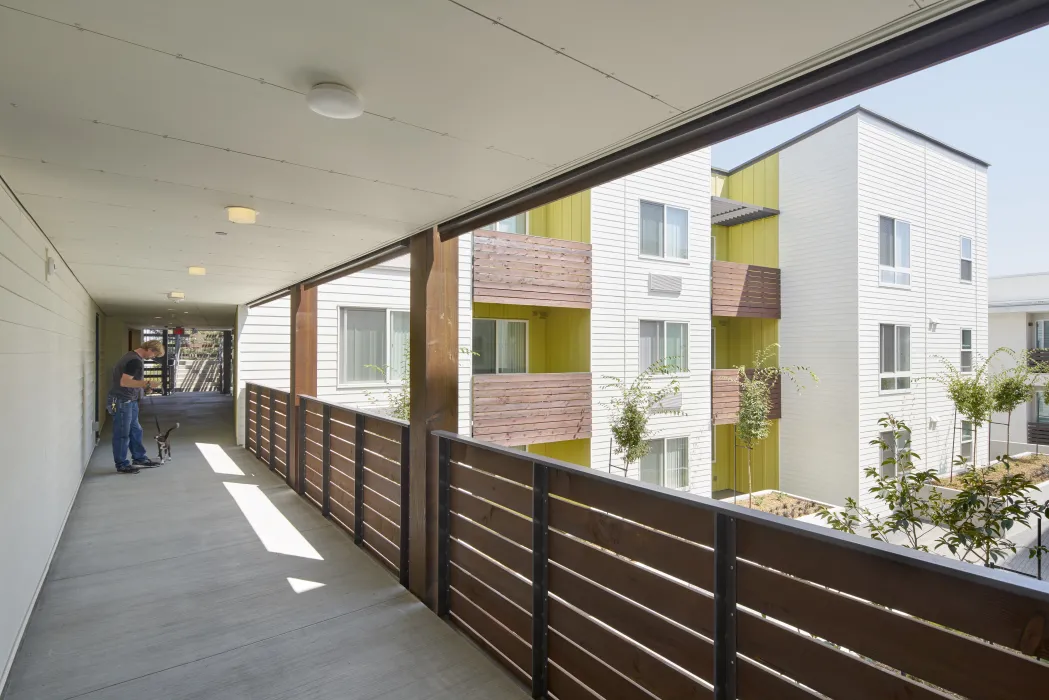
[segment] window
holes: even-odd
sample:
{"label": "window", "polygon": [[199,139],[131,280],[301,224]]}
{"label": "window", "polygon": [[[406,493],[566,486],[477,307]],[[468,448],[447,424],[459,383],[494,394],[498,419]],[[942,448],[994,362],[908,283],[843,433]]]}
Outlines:
{"label": "window", "polygon": [[659,439],[649,441],[649,453],[640,460],[640,478],[643,482],[675,488],[686,488],[688,484],[688,438],[677,438]]}
{"label": "window", "polygon": [[338,349],[338,385],[366,381],[382,381],[384,368],[390,381],[399,381],[407,375],[405,361],[409,336],[409,312],[383,309],[368,309],[339,307]]}
{"label": "window", "polygon": [[473,374],[527,373],[527,321],[517,320],[473,319],[473,350],[476,354],[473,359]]}
{"label": "window", "polygon": [[640,255],[662,258],[688,260],[688,212],[683,209],[642,201],[640,205]]}
{"label": "window", "polygon": [[639,366],[642,373],[656,363],[665,361],[679,371],[688,371],[688,323],[641,320],[639,324]]}
{"label": "window", "polygon": [[1039,320],[1035,322],[1035,349],[1046,349],[1049,345],[1049,325],[1049,320]]}
{"label": "window", "polygon": [[972,422],[963,420],[961,426],[960,455],[971,462],[973,453],[973,435]]}
{"label": "window", "polygon": [[961,237],[961,263],[960,277],[962,281],[967,281],[971,282],[973,279],[973,240],[968,237]]}
{"label": "window", "polygon": [[1046,404],[1046,391],[1035,391],[1035,409],[1034,414],[1036,423],[1049,423],[1049,405]]}
{"label": "window", "polygon": [[894,461],[887,460],[896,460],[901,452],[906,449],[911,437],[907,432],[901,433],[894,443],[893,434],[892,430],[879,433],[879,437],[884,446],[879,449],[880,455],[880,472],[883,477],[896,476],[898,472],[899,464]]}
{"label": "window", "polygon": [[527,214],[525,213],[499,221],[485,228],[501,232],[521,234],[527,234]]}
{"label": "window", "polygon": [[973,368],[973,330],[963,328],[961,331],[961,342],[960,365],[961,372],[965,373],[972,372]]}
{"label": "window", "polygon": [[910,226],[908,222],[897,220],[887,217],[880,217],[880,283],[891,285],[909,286],[911,281],[910,266]]}
{"label": "window", "polygon": [[882,391],[901,391],[910,389],[910,326],[880,324],[880,378]]}

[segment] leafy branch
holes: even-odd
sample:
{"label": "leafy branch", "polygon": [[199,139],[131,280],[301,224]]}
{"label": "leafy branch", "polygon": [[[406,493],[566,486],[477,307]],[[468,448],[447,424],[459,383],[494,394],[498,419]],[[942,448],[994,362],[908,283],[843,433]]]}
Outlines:
{"label": "leafy branch", "polygon": [[649,448],[648,439],[650,435],[648,423],[651,414],[657,411],[669,413],[681,413],[676,410],[664,409],[662,405],[666,399],[680,392],[680,384],[677,378],[673,378],[665,385],[654,389],[651,384],[654,378],[663,375],[671,375],[681,371],[679,367],[668,360],[663,360],[654,363],[629,383],[619,377],[608,375],[603,377],[607,382],[603,388],[617,390],[619,395],[607,404],[612,413],[611,428],[616,447],[614,453],[623,455],[627,466],[638,461],[648,454]]}

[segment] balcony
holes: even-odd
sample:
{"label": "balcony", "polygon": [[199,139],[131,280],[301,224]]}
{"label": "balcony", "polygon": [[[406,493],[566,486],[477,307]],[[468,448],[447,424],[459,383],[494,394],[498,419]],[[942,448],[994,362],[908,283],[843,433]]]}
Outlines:
{"label": "balcony", "polygon": [[764,318],[777,319],[781,317],[781,273],[779,269],[724,261],[714,261],[712,265],[712,315],[726,317]]}
{"label": "balcony", "polygon": [[[737,421],[740,403],[740,388],[737,369],[717,369],[712,371],[712,399],[713,419],[714,425],[733,424]],[[781,418],[781,384],[778,380],[771,388],[771,400],[772,406],[769,418],[776,419]]]}
{"label": "balcony", "polygon": [[1040,348],[1036,349],[1031,349],[1029,356],[1029,366],[1033,367],[1037,365],[1049,366],[1049,349]]}
{"label": "balcony", "polygon": [[1049,423],[1028,422],[1027,431],[1027,440],[1028,444],[1043,445],[1049,445]]}
{"label": "balcony", "polygon": [[479,375],[473,376],[473,433],[475,437],[501,445],[512,446],[589,438],[591,434],[592,392],[592,380],[590,372],[536,374],[532,373]]}
{"label": "balcony", "polygon": [[474,233],[473,264],[473,302],[577,308],[591,308],[592,268],[591,245],[572,241],[484,230]]}

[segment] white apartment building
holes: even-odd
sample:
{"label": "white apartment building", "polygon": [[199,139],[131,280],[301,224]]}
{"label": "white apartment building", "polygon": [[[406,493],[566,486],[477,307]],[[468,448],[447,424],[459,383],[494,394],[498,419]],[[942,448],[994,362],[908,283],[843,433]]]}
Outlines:
{"label": "white apartment building", "polygon": [[[1032,359],[1039,362],[1049,362],[1049,273],[1030,274],[995,277],[990,279],[990,304],[989,309],[990,349],[994,350],[1003,347],[1017,352],[1032,351]],[[1014,454],[1030,451],[1046,451],[1049,440],[1049,406],[1045,401],[1049,376],[1039,375],[1034,399],[1014,411],[1010,422],[1004,413],[993,416],[991,455],[1005,454],[1008,421],[1009,453]],[[1000,362],[1012,364],[1012,360],[1003,355]]]}

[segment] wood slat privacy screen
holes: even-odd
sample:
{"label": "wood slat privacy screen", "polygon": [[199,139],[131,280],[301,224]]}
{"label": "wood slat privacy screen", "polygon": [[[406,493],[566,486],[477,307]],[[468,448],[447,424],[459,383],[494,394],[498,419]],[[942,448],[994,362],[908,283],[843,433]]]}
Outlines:
{"label": "wood slat privacy screen", "polygon": [[1033,422],[1028,424],[1027,439],[1028,444],[1043,445],[1049,445],[1049,423],[1041,423]]}
{"label": "wood slat privacy screen", "polygon": [[724,261],[712,261],[712,315],[726,317],[772,318],[777,319],[781,317],[781,273],[779,269]]}
{"label": "wood slat privacy screen", "polygon": [[246,402],[245,423],[246,447],[259,459],[284,478],[288,479],[287,444],[291,417],[288,407],[290,396],[288,392],[249,383],[245,389]]}
{"label": "wood slat privacy screen", "polygon": [[483,230],[473,233],[473,301],[480,302],[579,308],[592,308],[592,249],[590,244],[543,237]]}
{"label": "wood slat privacy screen", "polygon": [[844,700],[953,697],[1026,700],[1040,695],[1049,684],[1049,653],[1049,591],[1029,587],[1002,573],[765,514],[440,432],[438,609],[533,690],[533,697],[628,699],[706,698],[756,700],[830,697]]}
{"label": "wood slat privacy screen", "polygon": [[548,374],[520,373],[522,374],[473,375],[473,433],[475,437],[501,445],[518,445],[587,438],[591,437],[592,413],[592,375],[588,373],[552,373]]}
{"label": "wood slat privacy screen", "polygon": [[[737,422],[740,405],[740,388],[738,369],[720,369],[712,371],[712,413],[714,425],[733,424]],[[778,419],[782,418],[781,382],[777,379],[770,388],[771,411],[769,418]]]}
{"label": "wood slat privacy screen", "polygon": [[[353,536],[355,543],[369,551],[377,560],[397,575],[403,585],[407,585],[408,485],[408,423],[354,410],[302,395],[298,417],[299,482],[290,485],[340,527]],[[287,416],[288,393],[247,384],[247,449],[287,478],[286,463],[282,461],[282,436],[286,443],[287,422],[273,429],[275,464],[268,461],[268,414],[271,395],[277,422]]]}

